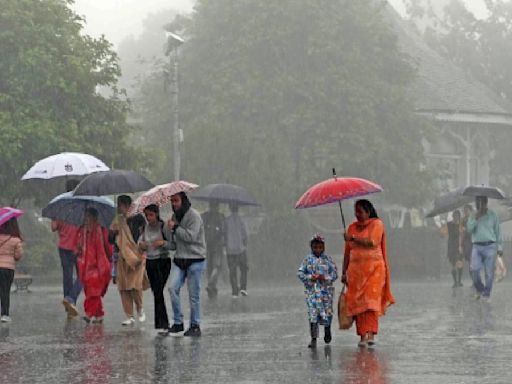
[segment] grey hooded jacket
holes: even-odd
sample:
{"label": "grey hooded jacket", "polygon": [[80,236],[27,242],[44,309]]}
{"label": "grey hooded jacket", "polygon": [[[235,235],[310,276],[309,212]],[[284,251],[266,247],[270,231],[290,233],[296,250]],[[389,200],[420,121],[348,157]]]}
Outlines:
{"label": "grey hooded jacket", "polygon": [[196,210],[191,207],[185,214],[181,222],[174,231],[172,249],[176,249],[175,258],[182,259],[206,259],[206,247],[204,227],[201,215]]}

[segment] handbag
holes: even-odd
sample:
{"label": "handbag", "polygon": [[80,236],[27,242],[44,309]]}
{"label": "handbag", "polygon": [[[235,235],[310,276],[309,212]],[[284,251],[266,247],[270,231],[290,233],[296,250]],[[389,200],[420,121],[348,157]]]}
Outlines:
{"label": "handbag", "polygon": [[353,316],[347,316],[346,313],[345,292],[346,288],[346,284],[343,284],[343,286],[339,296],[338,303],[338,313],[339,329],[345,330],[350,329],[352,325],[354,320]]}
{"label": "handbag", "polygon": [[507,273],[507,270],[504,262],[502,257],[501,256],[497,256],[496,260],[495,271],[495,281],[498,282],[502,281],[505,277]]}

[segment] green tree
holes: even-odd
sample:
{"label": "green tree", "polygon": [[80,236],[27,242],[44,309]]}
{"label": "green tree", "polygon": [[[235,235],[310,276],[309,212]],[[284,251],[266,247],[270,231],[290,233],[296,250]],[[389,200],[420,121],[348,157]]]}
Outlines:
{"label": "green tree", "polygon": [[37,160],[48,155],[62,151],[82,151],[96,155],[109,164],[113,163],[118,167],[134,165],[138,157],[127,143],[131,129],[126,120],[129,104],[124,94],[117,86],[120,70],[117,56],[109,42],[103,37],[93,38],[84,34],[82,30],[85,21],[70,9],[71,0],[21,0],[17,1],[0,0],[0,138],[0,166],[2,170],[0,174],[0,198],[9,201],[19,196],[22,188],[18,181],[23,173]]}
{"label": "green tree", "polygon": [[[188,38],[181,51],[180,66],[180,102],[182,126],[185,132],[184,174],[201,182],[227,181],[247,186],[272,210],[288,210],[302,190],[316,181],[329,177],[331,166],[338,166],[340,174],[368,177],[382,183],[388,200],[410,206],[420,203],[428,194],[428,173],[419,169],[423,158],[421,145],[422,123],[413,113],[413,102],[407,98],[406,89],[416,73],[408,57],[398,50],[395,36],[384,20],[385,6],[372,0],[301,1],[285,0],[277,2],[246,0],[220,0],[215,2],[198,0],[195,11],[189,20],[180,19],[177,28]],[[171,148],[169,129],[171,105],[165,95],[162,76],[156,73],[141,88],[142,121]],[[165,164],[171,164],[171,157],[167,157]]]}
{"label": "green tree", "polygon": [[[478,18],[470,12],[462,0],[451,0],[440,13],[435,11],[429,2],[420,3],[409,1],[409,14],[412,20],[424,27],[425,37],[430,46],[462,68],[466,69],[470,74],[494,91],[496,95],[496,101],[512,112],[512,44],[512,3],[504,0],[484,0],[489,14],[484,18]],[[491,147],[494,151],[494,157],[491,164],[491,182],[512,191],[512,175],[509,170],[512,157],[510,150],[512,143],[512,137],[508,128],[494,129],[491,134]]]}

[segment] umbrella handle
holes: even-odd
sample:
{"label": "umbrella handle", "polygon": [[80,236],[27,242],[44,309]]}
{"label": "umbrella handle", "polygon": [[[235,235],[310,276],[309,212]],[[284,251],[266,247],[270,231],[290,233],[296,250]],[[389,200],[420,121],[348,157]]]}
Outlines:
{"label": "umbrella handle", "polygon": [[[346,232],[346,224],[343,211],[342,205],[341,201],[338,201],[341,215],[343,226],[344,232]],[[332,170],[333,176],[336,181],[337,177],[337,176],[335,168],[333,166]]]}
{"label": "umbrella handle", "polygon": [[342,205],[341,201],[338,201],[341,215],[343,226],[344,232],[346,232],[346,224],[343,211]]}

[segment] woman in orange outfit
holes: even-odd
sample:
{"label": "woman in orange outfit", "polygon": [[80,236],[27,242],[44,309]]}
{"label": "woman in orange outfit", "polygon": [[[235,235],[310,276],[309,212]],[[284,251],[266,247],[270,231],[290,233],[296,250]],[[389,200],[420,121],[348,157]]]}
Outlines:
{"label": "woman in orange outfit", "polygon": [[390,279],[389,266],[386,253],[386,246],[384,224],[379,218],[371,202],[367,200],[360,200],[355,203],[355,215],[357,220],[349,226],[344,236],[345,240],[345,247],[342,282],[348,284],[345,299],[347,315],[354,317],[358,334],[360,338],[359,347],[373,346],[375,342],[374,336],[378,333],[378,317],[384,314],[387,307],[395,302],[390,289]]}

